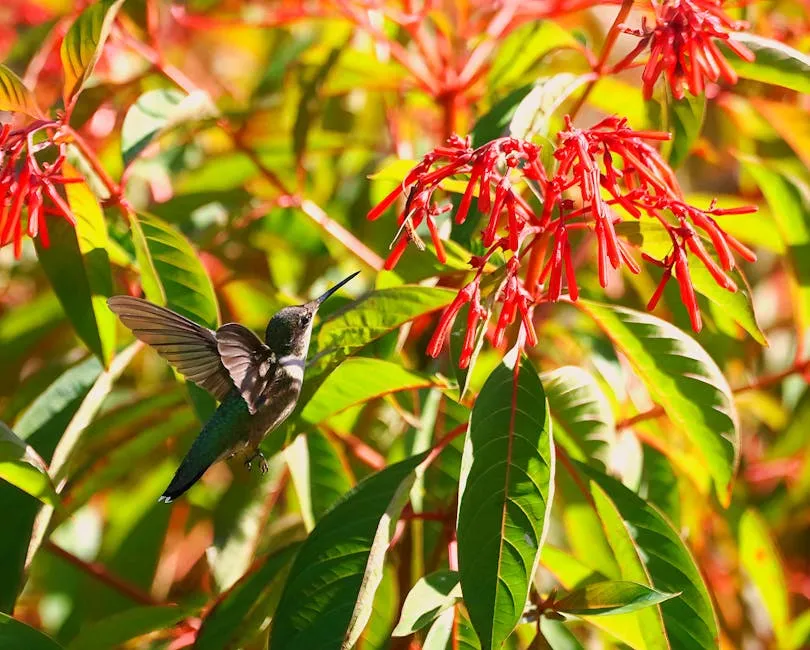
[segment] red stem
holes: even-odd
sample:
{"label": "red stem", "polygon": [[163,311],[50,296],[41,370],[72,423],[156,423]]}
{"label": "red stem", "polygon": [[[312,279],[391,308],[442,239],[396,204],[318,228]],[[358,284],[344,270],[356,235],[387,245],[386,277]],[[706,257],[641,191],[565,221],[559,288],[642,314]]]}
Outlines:
{"label": "red stem", "polygon": [[88,562],[80,558],[50,541],[46,539],[43,543],[43,548],[96,579],[112,589],[143,605],[155,606],[161,604],[150,595],[139,588],[110,573],[104,566],[94,562]]}

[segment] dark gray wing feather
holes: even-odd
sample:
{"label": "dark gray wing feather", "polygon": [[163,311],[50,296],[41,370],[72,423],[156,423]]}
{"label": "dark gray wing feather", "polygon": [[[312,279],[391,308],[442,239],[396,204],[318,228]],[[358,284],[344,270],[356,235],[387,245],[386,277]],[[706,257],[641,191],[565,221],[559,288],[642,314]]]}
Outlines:
{"label": "dark gray wing feather", "polygon": [[172,311],[142,299],[128,296],[114,296],[107,301],[109,307],[132,332],[139,339],[152,347],[187,379],[197,384],[209,392],[219,401],[223,401],[233,387],[230,374],[221,361],[214,332]]}
{"label": "dark gray wing feather", "polygon": [[275,355],[253,332],[236,323],[228,323],[217,330],[216,335],[218,350],[223,364],[227,369],[234,384],[247,404],[251,414],[255,414],[264,404],[269,395],[269,388],[277,369]]}

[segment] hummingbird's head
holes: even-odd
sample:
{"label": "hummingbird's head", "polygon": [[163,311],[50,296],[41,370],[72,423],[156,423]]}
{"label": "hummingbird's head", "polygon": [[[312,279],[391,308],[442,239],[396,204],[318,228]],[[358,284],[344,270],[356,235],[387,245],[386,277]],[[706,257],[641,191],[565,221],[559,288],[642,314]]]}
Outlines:
{"label": "hummingbird's head", "polygon": [[316,299],[301,305],[283,308],[272,317],[267,326],[265,337],[267,345],[280,357],[291,355],[302,359],[306,357],[309,345],[314,317],[318,309],[323,302],[345,284],[360,272],[355,272],[328,290]]}

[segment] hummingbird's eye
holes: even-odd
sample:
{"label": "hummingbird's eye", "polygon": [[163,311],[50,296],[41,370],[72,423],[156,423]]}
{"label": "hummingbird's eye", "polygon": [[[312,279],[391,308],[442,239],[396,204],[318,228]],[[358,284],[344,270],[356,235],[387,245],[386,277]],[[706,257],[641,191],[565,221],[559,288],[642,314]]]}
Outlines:
{"label": "hummingbird's eye", "polygon": [[302,315],[300,319],[300,326],[304,327],[304,326],[308,325],[309,322],[311,318],[310,315]]}

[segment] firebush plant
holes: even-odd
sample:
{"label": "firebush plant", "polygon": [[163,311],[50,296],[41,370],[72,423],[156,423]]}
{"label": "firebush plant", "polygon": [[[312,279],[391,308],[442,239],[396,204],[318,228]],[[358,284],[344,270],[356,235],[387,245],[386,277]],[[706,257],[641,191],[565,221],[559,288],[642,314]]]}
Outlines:
{"label": "firebush plant", "polygon": [[[0,648],[380,649],[803,648],[810,646],[810,468],[809,441],[810,217],[810,21],[804,2],[526,0],[497,2],[271,1],[19,0],[0,7],[0,384],[0,504]],[[318,312],[300,401],[291,417],[263,441],[269,473],[249,472],[239,457],[215,464],[192,490],[169,506],[156,500],[217,403],[122,329],[105,300],[120,293],[147,298],[211,329],[235,320],[260,333],[278,308],[307,301],[356,269],[363,273]]]}

